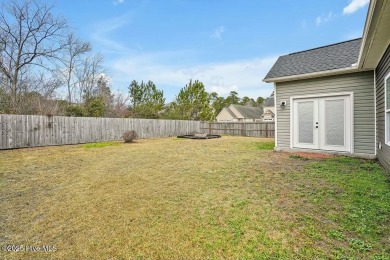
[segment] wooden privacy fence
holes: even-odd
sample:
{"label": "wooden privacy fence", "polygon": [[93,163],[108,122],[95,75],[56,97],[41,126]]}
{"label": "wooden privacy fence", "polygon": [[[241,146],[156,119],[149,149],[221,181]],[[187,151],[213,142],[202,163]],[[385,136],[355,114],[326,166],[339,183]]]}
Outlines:
{"label": "wooden privacy fence", "polygon": [[245,122],[211,122],[213,123],[205,122],[201,122],[201,132],[205,132],[211,134],[226,134],[236,136],[245,136],[267,138],[275,138],[275,122],[255,122],[251,123]]}
{"label": "wooden privacy fence", "polygon": [[140,138],[151,138],[175,136],[193,133],[200,131],[200,121],[143,119],[123,118],[99,118],[48,116],[24,115],[8,115],[0,114],[0,149],[6,149],[41,146],[72,144],[119,140],[121,140],[124,132],[128,130],[135,130]]}

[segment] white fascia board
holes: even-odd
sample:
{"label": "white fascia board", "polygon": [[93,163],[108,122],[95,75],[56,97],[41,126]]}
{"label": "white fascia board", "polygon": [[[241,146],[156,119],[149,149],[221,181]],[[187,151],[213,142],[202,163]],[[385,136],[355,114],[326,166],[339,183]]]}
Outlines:
{"label": "white fascia board", "polygon": [[[361,68],[363,67],[363,63],[365,59],[365,57],[368,51],[368,47],[366,45],[368,34],[371,24],[374,11],[376,2],[376,0],[371,0],[369,6],[367,13],[367,15],[363,32],[363,34],[361,46],[358,59],[358,67]],[[364,59],[363,57],[364,55]]]}
{"label": "white fascia board", "polygon": [[359,70],[356,66],[352,67],[338,69],[323,71],[319,72],[309,73],[297,75],[288,76],[275,78],[263,79],[263,82],[269,83],[276,82],[280,82],[296,80],[303,79],[314,78],[318,77],[334,75],[341,74],[352,73],[360,71],[364,71],[363,70]]}

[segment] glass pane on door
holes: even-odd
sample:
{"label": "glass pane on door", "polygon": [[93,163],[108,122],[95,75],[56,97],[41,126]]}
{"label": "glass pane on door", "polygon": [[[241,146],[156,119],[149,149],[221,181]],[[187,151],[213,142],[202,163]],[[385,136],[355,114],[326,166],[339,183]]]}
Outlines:
{"label": "glass pane on door", "polygon": [[314,128],[313,130],[314,122],[314,102],[312,101],[309,101],[305,102],[298,102],[298,128],[299,126],[298,142],[301,143],[313,144],[314,139],[313,136]]}
{"label": "glass pane on door", "polygon": [[384,94],[387,96],[386,99],[386,110],[390,110],[390,76],[388,79],[387,77],[386,84],[386,92],[388,92]]}
{"label": "glass pane on door", "polygon": [[345,138],[345,103],[343,98],[338,100],[325,100],[325,144],[328,145],[344,146]]}
{"label": "glass pane on door", "polygon": [[387,138],[386,143],[389,143],[390,145],[390,111],[389,111],[385,113],[387,114],[386,115],[387,119],[386,118],[387,125],[385,131],[387,131]]}

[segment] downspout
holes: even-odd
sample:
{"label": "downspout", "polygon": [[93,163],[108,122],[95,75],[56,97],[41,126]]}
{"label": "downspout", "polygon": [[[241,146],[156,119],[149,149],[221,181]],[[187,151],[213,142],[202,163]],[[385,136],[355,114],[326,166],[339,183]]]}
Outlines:
{"label": "downspout", "polygon": [[275,148],[279,147],[278,146],[277,131],[277,123],[278,119],[277,114],[277,99],[276,86],[276,82],[274,82],[274,105],[275,117],[274,121],[275,123],[274,127],[275,127],[274,133],[275,137]]}
{"label": "downspout", "polygon": [[374,111],[375,125],[374,130],[375,128],[375,133],[374,138],[375,138],[374,142],[375,148],[374,153],[375,151],[375,156],[377,156],[377,147],[378,149],[377,142],[377,99],[376,82],[376,70],[374,70]]}

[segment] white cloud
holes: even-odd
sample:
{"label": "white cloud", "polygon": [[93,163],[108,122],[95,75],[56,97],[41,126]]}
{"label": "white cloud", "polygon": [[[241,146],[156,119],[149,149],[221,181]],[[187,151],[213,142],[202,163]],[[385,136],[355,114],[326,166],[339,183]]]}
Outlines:
{"label": "white cloud", "polygon": [[225,30],[224,26],[221,26],[217,28],[211,36],[213,38],[220,40],[222,40],[222,35],[225,31]]}
{"label": "white cloud", "polygon": [[125,3],[124,2],[124,0],[114,0],[113,3],[115,6],[118,5]]}
{"label": "white cloud", "polygon": [[351,14],[362,8],[368,4],[369,2],[369,0],[352,0],[349,5],[344,8],[343,10],[343,14]]}
{"label": "white cloud", "polygon": [[126,14],[121,16],[102,21],[95,24],[93,30],[91,34],[91,38],[96,44],[101,45],[104,49],[106,53],[112,52],[117,53],[127,52],[128,48],[123,45],[119,42],[114,40],[113,32],[129,23],[131,19],[132,15],[130,14]]}
{"label": "white cloud", "polygon": [[189,54],[171,52],[173,53],[163,53],[134,56],[134,55],[119,59],[113,62],[111,67],[113,80],[115,85],[127,86],[131,80],[135,79],[139,81],[144,80],[151,80],[168,94],[167,101],[172,100],[179,89],[183,87],[188,83],[190,79],[203,81],[208,92],[216,91],[220,96],[227,96],[230,91],[234,90],[238,92],[240,96],[247,96],[255,98],[259,96],[265,97],[270,95],[272,91],[273,85],[261,82],[274,63],[277,57],[248,59],[221,63],[214,63],[199,65],[192,65],[184,66],[167,64],[171,57],[176,60],[176,56],[182,57]]}
{"label": "white cloud", "polygon": [[324,23],[328,22],[335,18],[336,16],[336,15],[332,13],[334,12],[330,12],[327,14],[322,14],[322,15],[317,17],[315,21],[316,25],[319,26]]}

